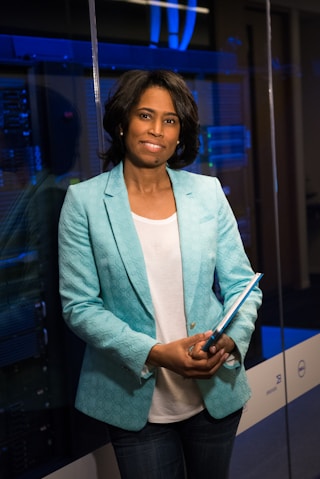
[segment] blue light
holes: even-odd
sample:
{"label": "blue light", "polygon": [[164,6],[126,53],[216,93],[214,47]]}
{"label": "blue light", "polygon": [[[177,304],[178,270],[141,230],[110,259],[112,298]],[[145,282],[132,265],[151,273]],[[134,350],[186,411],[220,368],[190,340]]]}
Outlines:
{"label": "blue light", "polygon": [[[186,50],[191,40],[194,31],[197,12],[196,13],[197,0],[188,0],[187,5],[184,29],[181,36],[181,42],[179,42],[179,31],[180,27],[179,22],[179,0],[170,0],[170,7],[167,8],[168,45],[170,49],[182,50]],[[161,7],[157,5],[150,5],[150,47],[155,48],[158,46],[160,38],[161,26]]]}
{"label": "blue light", "polygon": [[196,12],[195,8],[197,5],[197,0],[188,0],[188,7],[190,7],[187,11],[186,16],[185,27],[180,45],[180,50],[186,50],[191,40],[193,33],[195,25],[196,19]]}
{"label": "blue light", "polygon": [[160,35],[161,19],[161,10],[159,6],[152,6],[154,5],[150,6],[150,47],[152,48],[156,48],[156,47],[159,42]]}
{"label": "blue light", "polygon": [[[178,8],[171,8],[171,7],[167,9],[167,13],[168,35],[168,40],[169,48],[176,49],[180,48],[179,47],[179,13]],[[170,0],[170,3],[178,6],[178,0]]]}

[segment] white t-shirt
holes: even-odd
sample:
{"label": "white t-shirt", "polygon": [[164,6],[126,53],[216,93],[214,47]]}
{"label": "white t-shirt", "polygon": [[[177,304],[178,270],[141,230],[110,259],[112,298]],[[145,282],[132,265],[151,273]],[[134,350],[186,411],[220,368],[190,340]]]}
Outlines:
{"label": "white t-shirt", "polygon": [[[132,213],[135,225],[141,244],[144,256],[149,284],[155,312],[157,339],[162,343],[170,342],[187,336],[186,321],[185,317],[181,257],[177,217],[176,213],[167,219],[155,220],[142,217]],[[165,368],[158,368],[156,384],[149,416],[149,422],[162,423],[181,421],[198,413],[204,408],[202,399],[195,381],[190,379],[185,379],[181,376]]]}

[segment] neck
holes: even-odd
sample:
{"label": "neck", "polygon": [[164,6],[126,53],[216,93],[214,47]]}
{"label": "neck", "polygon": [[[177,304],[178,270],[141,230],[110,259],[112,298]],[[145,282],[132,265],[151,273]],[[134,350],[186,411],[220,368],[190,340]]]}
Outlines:
{"label": "neck", "polygon": [[167,188],[171,185],[169,177],[167,173],[165,165],[161,165],[161,167],[155,168],[137,168],[130,163],[126,162],[124,164],[124,179],[128,190],[137,192],[146,193],[151,193],[159,191]]}

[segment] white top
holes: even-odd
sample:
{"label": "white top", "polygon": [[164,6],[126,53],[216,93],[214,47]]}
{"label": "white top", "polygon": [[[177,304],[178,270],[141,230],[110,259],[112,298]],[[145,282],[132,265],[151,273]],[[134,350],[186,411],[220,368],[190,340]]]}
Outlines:
{"label": "white top", "polygon": [[[141,244],[144,256],[149,284],[155,312],[157,339],[162,343],[170,342],[187,336],[186,321],[184,310],[184,303],[182,269],[178,225],[176,213],[167,219],[156,220],[145,218],[132,213],[135,225]],[[199,413],[204,407],[200,393],[194,380],[187,379],[165,368],[158,368],[156,384],[148,420],[152,422],[161,423],[180,421]]]}

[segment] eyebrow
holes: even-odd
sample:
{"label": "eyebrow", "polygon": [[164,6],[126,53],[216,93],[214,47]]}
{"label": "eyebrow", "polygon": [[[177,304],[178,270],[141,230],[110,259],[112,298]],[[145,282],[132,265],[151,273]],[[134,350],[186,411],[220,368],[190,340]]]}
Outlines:
{"label": "eyebrow", "polygon": [[[137,112],[138,111],[144,110],[149,112],[154,113],[156,110],[153,109],[148,107],[142,107],[144,106],[137,108]],[[163,115],[167,115],[174,116],[178,118],[178,114],[176,112],[172,112],[168,111],[169,112],[163,112]]]}

